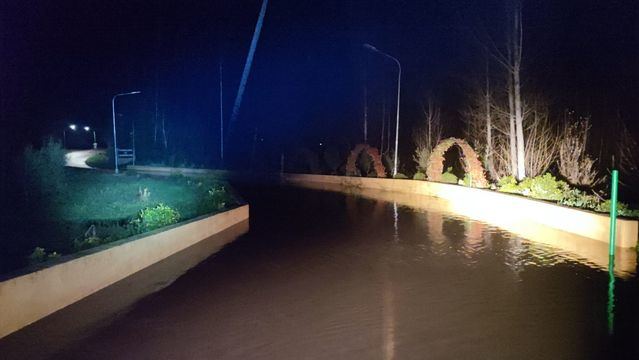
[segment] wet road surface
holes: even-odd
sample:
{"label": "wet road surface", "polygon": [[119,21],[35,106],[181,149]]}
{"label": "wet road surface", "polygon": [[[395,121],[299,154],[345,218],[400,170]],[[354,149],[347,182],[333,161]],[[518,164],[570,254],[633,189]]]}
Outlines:
{"label": "wet road surface", "polygon": [[[265,187],[239,189],[251,206],[250,231],[167,286],[120,311],[97,326],[66,337],[62,348],[40,356],[64,359],[512,359],[563,359],[636,358],[639,353],[636,342],[639,327],[637,279],[635,275],[614,279],[612,292],[608,273],[555,248],[523,239],[488,225],[440,211],[407,207],[388,201],[378,201],[350,195],[290,188]],[[127,294],[136,283],[130,283],[107,296],[113,298]],[[49,335],[56,331],[54,324],[49,327]],[[35,348],[40,340],[32,339]]]}

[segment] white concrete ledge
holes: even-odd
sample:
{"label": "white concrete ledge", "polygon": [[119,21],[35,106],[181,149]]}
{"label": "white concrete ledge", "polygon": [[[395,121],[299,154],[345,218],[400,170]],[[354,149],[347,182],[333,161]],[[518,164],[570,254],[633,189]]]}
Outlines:
{"label": "white concrete ledge", "polygon": [[[604,214],[559,205],[544,201],[489,190],[472,188],[457,185],[415,180],[353,177],[322,175],[292,174],[282,174],[282,181],[289,184],[322,189],[347,191],[353,188],[369,189],[431,196],[449,200],[449,210],[468,217],[498,225],[510,222],[525,220],[602,242],[608,243],[610,218]],[[617,219],[617,247],[626,248],[636,247],[639,234],[639,221],[630,219]]]}
{"label": "white concrete ledge", "polygon": [[249,205],[245,205],[222,213],[209,216],[204,216],[164,229],[119,241],[63,258],[48,266],[25,274],[18,275],[0,282],[0,338],[5,336],[46,316],[166,258],[232,226],[248,219],[249,215]]}

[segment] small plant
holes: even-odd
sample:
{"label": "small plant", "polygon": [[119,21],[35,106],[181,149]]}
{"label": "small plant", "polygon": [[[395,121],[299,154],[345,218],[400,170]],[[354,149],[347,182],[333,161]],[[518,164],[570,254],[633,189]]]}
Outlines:
{"label": "small plant", "polygon": [[563,205],[574,207],[589,209],[594,209],[598,206],[601,201],[598,196],[585,193],[585,192],[575,188],[567,188],[564,192],[562,198],[559,203]]}
{"label": "small plant", "polygon": [[31,265],[37,264],[50,260],[58,258],[62,255],[54,251],[50,253],[47,253],[45,249],[41,247],[36,247],[32,253],[30,254],[28,258]]}
{"label": "small plant", "polygon": [[154,207],[148,207],[141,210],[140,211],[137,218],[130,222],[139,233],[149,231],[177,223],[181,217],[178,211],[170,207],[160,203]]}
{"label": "small plant", "polygon": [[558,180],[550,173],[549,173],[532,178],[525,178],[519,183],[510,175],[499,180],[499,191],[504,192],[521,194],[532,198],[555,201],[560,201],[564,199],[565,193],[569,188],[565,182]]}
{"label": "small plant", "polygon": [[76,239],[74,242],[74,247],[76,251],[92,248],[100,245],[104,242],[103,241],[100,237],[95,236],[92,236],[81,239]]}
{"label": "small plant", "polygon": [[500,192],[515,193],[520,193],[520,189],[515,178],[512,176],[505,176],[500,179],[498,183],[498,188]]}
{"label": "small plant", "polygon": [[33,252],[29,255],[28,259],[30,264],[35,264],[43,262],[46,260],[46,252],[44,248],[40,247],[36,247]]}
{"label": "small plant", "polygon": [[415,173],[413,177],[414,180],[426,180],[426,176],[425,173],[419,171]]}
{"label": "small plant", "polygon": [[452,173],[452,167],[448,167],[446,171],[441,176],[441,181],[447,183],[458,184],[458,179],[456,175]]}
{"label": "small plant", "polygon": [[[629,208],[628,204],[621,202],[617,202],[617,213],[622,216],[631,217],[639,217],[639,210],[634,210]],[[594,209],[599,212],[604,212],[609,213],[611,205],[611,200],[606,200],[597,205],[598,206]]]}
{"label": "small plant", "polygon": [[138,199],[141,201],[146,202],[149,200],[151,193],[145,186],[145,188],[139,187],[138,190]]}
{"label": "small plant", "polygon": [[223,185],[215,185],[207,191],[209,198],[207,201],[214,210],[219,210],[223,209],[226,205],[228,201],[228,193]]}
{"label": "small plant", "polygon": [[408,178],[405,174],[401,173],[398,172],[394,177],[396,179],[408,179]]}
{"label": "small plant", "polygon": [[[560,180],[557,180],[551,173],[547,173],[530,179],[529,192],[530,190],[530,196],[534,198],[546,200],[559,201],[563,199],[564,193],[568,187],[566,183]],[[529,186],[524,186],[524,192],[528,187]],[[521,185],[525,184],[523,181]]]}

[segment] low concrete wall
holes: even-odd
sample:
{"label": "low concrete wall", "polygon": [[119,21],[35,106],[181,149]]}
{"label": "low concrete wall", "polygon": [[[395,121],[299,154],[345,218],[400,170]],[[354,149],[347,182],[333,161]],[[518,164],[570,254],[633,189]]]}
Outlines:
{"label": "low concrete wall", "polygon": [[[608,243],[610,218],[606,215],[558,205],[547,202],[489,190],[472,188],[457,185],[416,180],[371,178],[297,174],[282,174],[282,181],[289,184],[320,189],[347,191],[354,188],[360,188],[432,196],[444,199],[449,201],[449,210],[471,218],[495,224],[519,220],[529,221],[602,242]],[[617,219],[617,247],[626,248],[636,247],[639,234],[639,224],[638,220]]]}
{"label": "low concrete wall", "polygon": [[106,287],[232,226],[248,219],[249,215],[249,205],[242,206],[216,215],[200,217],[166,229],[123,240],[71,256],[47,267],[11,278],[0,282],[0,338],[5,336],[50,314],[82,299]]}

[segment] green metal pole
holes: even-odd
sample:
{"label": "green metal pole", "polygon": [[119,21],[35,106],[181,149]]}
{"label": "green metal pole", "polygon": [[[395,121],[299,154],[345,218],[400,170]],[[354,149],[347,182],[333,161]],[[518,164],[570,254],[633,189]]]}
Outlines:
{"label": "green metal pole", "polygon": [[612,170],[611,189],[611,193],[610,218],[610,222],[609,245],[609,256],[614,258],[615,254],[616,229],[617,211],[618,180],[618,170]]}

